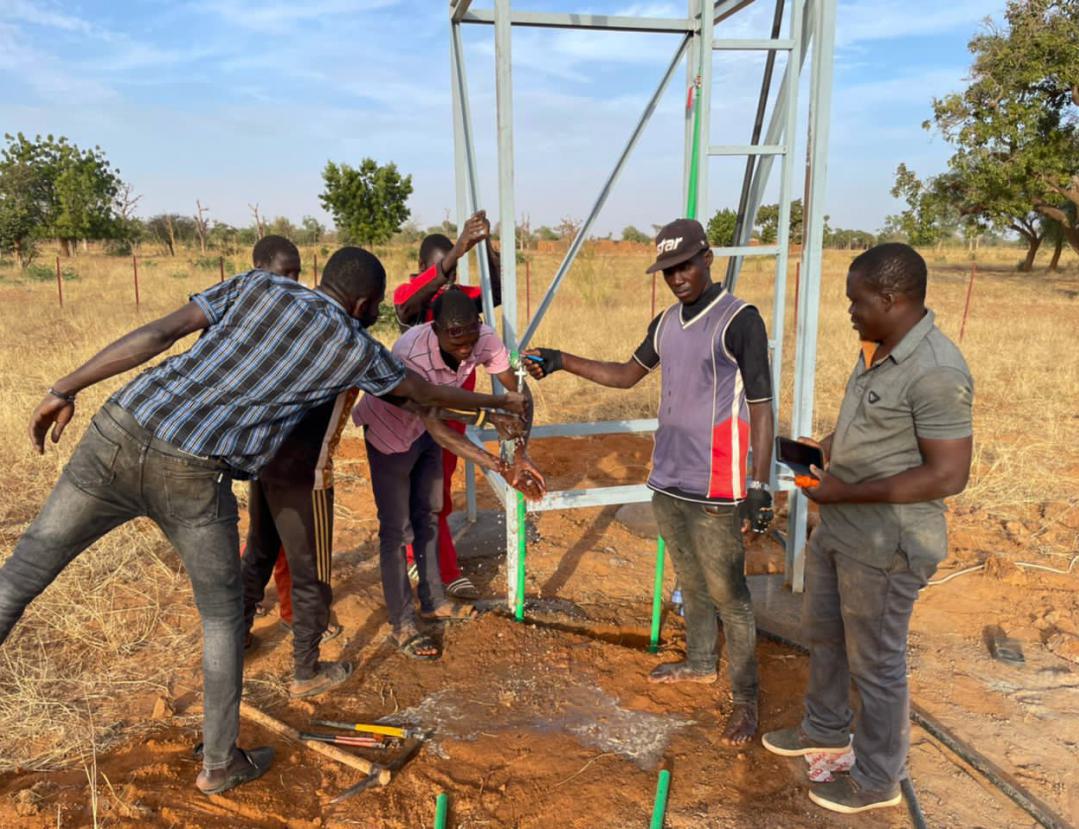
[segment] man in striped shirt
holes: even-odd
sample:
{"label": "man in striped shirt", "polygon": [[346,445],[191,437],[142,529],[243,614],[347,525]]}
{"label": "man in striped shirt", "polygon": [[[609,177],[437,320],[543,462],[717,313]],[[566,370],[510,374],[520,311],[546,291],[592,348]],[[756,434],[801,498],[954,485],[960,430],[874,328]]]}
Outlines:
{"label": "man in striped shirt", "polygon": [[[526,364],[537,379],[561,368],[603,385],[629,389],[657,367],[662,365],[662,386],[649,487],[654,490],[653,510],[676,570],[684,599],[687,648],[686,660],[659,665],[650,675],[651,682],[716,682],[717,611],[723,622],[734,706],[720,739],[728,746],[745,745],[756,733],[758,692],[755,619],[744,573],[743,532],[764,533],[772,519],[771,495],[768,490],[773,435],[772,398],[766,330],[758,311],[710,280],[713,255],[703,228],[696,220],[680,219],[665,226],[657,236],[657,259],[647,272],[660,271],[678,302],[658,315],[634,355],[624,363],[600,362],[551,349],[531,350]],[[752,480],[746,482],[747,452],[753,446]]]}
{"label": "man in striped shirt", "polygon": [[4,641],[28,604],[48,586],[71,560],[109,531],[142,515],[156,522],[177,549],[190,577],[203,628],[204,730],[203,768],[195,784],[205,794],[219,793],[264,774],[273,760],[271,747],[242,751],[236,746],[243,660],[243,614],[236,504],[231,480],[255,477],[306,411],[353,387],[410,401],[421,407],[508,406],[524,412],[521,395],[473,395],[454,388],[431,385],[407,369],[364,330],[376,320],[385,289],[385,273],[377,257],[358,248],[344,248],[331,257],[315,292],[289,279],[254,269],[198,294],[180,310],[129,333],[52,386],[31,417],[30,436],[34,448],[42,454],[47,432],[56,443],[75,414],[75,397],[81,390],[147,362],[190,333],[205,332],[189,349],[141,373],[111,397],[94,418],[47,501],[0,571],[0,644]]}

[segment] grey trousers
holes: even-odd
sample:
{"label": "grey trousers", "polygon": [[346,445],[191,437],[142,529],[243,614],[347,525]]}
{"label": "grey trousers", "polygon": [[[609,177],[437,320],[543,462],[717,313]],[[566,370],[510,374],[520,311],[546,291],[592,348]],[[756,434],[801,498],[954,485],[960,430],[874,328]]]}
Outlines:
{"label": "grey trousers", "polygon": [[147,516],[159,526],[178,551],[189,576],[203,627],[204,735],[204,767],[209,770],[228,766],[238,734],[240,697],[242,692],[243,622],[237,511],[228,470],[216,460],[197,458],[150,436],[127,412],[108,402],[95,416],[46,502],[0,571],[0,644],[5,640],[29,603],[51,584],[68,563],[109,531],[139,516]]}
{"label": "grey trousers", "polygon": [[[810,738],[831,745],[848,740],[853,726],[856,761],[850,773],[861,786],[872,791],[892,791],[904,775],[910,735],[906,650],[910,618],[918,592],[932,573],[912,573],[905,555],[898,551],[893,565],[887,570],[873,567],[836,551],[814,537],[806,556],[803,626],[810,647],[810,672],[802,728]],[[850,704],[850,683],[853,678],[862,705],[855,722]]]}
{"label": "grey trousers", "polygon": [[714,671],[716,667],[717,611],[722,622],[726,639],[730,681],[735,703],[756,703],[758,690],[758,674],[756,652],[756,625],[749,591],[744,572],[744,549],[733,506],[706,506],[656,492],[653,497],[653,511],[675,568],[683,596],[687,642],[687,661],[693,668],[703,671]]}

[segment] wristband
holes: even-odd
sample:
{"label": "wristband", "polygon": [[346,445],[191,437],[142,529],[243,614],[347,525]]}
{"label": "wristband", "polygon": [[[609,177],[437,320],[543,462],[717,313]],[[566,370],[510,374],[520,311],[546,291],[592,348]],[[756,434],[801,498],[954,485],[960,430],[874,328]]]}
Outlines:
{"label": "wristband", "polygon": [[62,400],[70,404],[74,404],[76,401],[76,394],[66,394],[59,392],[52,387],[48,387],[47,393],[52,396]]}

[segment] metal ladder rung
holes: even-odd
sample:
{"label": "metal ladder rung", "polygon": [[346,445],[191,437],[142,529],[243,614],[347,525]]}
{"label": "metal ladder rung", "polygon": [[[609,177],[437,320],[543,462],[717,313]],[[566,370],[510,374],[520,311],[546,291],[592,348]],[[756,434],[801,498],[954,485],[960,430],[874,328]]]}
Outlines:
{"label": "metal ladder rung", "polygon": [[776,145],[709,145],[707,153],[710,156],[769,155],[778,156],[786,154],[786,145],[774,144]]}
{"label": "metal ladder rung", "polygon": [[792,51],[794,47],[794,39],[714,39],[712,49],[720,51]]}

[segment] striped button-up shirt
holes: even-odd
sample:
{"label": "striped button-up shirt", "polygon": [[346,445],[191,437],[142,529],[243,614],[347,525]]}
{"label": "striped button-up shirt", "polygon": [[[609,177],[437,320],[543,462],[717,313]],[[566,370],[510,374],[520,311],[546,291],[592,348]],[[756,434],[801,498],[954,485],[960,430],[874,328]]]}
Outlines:
{"label": "striped button-up shirt", "polygon": [[[499,374],[510,368],[509,353],[493,328],[485,324],[481,325],[480,334],[470,356],[454,369],[450,368],[442,357],[437,337],[430,322],[412,327],[402,335],[393,347],[393,353],[431,384],[462,386],[478,365],[482,365],[489,374]],[[376,449],[385,454],[392,454],[407,451],[414,441],[424,433],[426,427],[418,416],[376,398],[369,393],[363,397],[352,413],[355,424],[366,427],[364,436]]]}
{"label": "striped button-up shirt", "polygon": [[240,477],[253,476],[267,463],[306,411],[355,386],[373,395],[386,394],[406,376],[403,364],[364,330],[363,326],[327,295],[266,271],[256,270],[237,276],[191,298],[204,311],[210,325],[191,349],[147,370],[114,395],[113,400],[156,437],[194,455],[215,457],[227,462]]}

